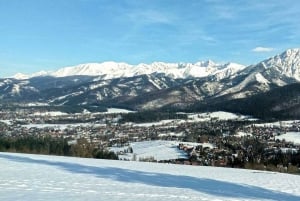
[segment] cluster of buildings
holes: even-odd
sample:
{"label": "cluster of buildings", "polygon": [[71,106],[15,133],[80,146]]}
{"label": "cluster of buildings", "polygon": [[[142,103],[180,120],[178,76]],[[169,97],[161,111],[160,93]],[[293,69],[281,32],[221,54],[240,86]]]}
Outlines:
{"label": "cluster of buildings", "polygon": [[[276,158],[279,154],[290,154],[295,155],[300,154],[300,145],[285,139],[276,138],[285,133],[292,132],[299,133],[300,139],[300,121],[294,121],[259,124],[255,121],[244,119],[233,119],[221,120],[215,117],[202,119],[199,115],[196,120],[192,118],[184,119],[166,120],[158,122],[139,124],[130,122],[120,123],[123,114],[92,113],[72,114],[40,112],[23,110],[17,112],[5,111],[0,111],[0,136],[5,137],[14,137],[35,136],[39,137],[48,136],[67,139],[69,144],[76,144],[78,139],[84,138],[94,146],[100,149],[107,149],[112,146],[117,147],[129,146],[133,142],[158,140],[173,141],[178,141],[177,149],[184,150],[188,157],[184,159],[174,159],[164,162],[169,162],[199,165],[224,166],[241,167],[247,162],[258,163]],[[185,142],[195,142],[200,144],[193,146],[188,146]],[[203,146],[204,143],[208,143],[212,146]],[[287,164],[280,164],[286,167]],[[152,161],[157,161],[153,157]],[[300,158],[298,164],[298,168],[300,164]]]}

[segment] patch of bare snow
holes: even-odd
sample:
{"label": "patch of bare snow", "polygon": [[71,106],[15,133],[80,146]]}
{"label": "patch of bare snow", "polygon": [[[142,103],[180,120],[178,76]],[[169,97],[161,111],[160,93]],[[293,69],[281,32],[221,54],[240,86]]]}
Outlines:
{"label": "patch of bare snow", "polygon": [[295,144],[300,144],[300,132],[287,132],[287,133],[279,135],[280,136],[275,136],[275,140],[278,140],[276,139],[283,141],[281,140],[285,140],[287,142],[293,142]]}
{"label": "patch of bare snow", "polygon": [[69,114],[63,112],[57,111],[51,111],[49,112],[36,112],[33,114],[31,115],[34,116],[64,116]]}
{"label": "patch of bare snow", "polygon": [[112,114],[127,113],[131,113],[136,111],[134,111],[125,109],[115,108],[109,108],[106,110],[108,111],[103,113],[108,114]]}
{"label": "patch of bare snow", "polygon": [[252,134],[250,133],[248,133],[240,131],[236,133],[235,136],[237,137],[241,137],[252,136]]}
{"label": "patch of bare snow", "polygon": [[196,114],[192,114],[188,115],[188,117],[190,120],[199,121],[208,121],[214,118],[221,120],[225,120],[242,119],[247,119],[250,117],[243,115],[238,115],[233,113],[227,112],[219,111],[217,112],[202,113]]}

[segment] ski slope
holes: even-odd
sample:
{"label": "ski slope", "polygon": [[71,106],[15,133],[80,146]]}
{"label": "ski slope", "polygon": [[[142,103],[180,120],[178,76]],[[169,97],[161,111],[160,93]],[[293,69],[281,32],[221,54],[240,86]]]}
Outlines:
{"label": "ski slope", "polygon": [[52,156],[0,153],[0,200],[7,201],[46,200],[44,201],[55,200],[74,201],[78,200],[92,201],[96,200],[123,201],[141,200],[146,201],[162,200],[166,201],[191,200],[199,201],[204,200],[210,201],[225,200],[231,201],[244,200],[278,200],[282,201],[286,200],[293,201],[300,200],[300,176],[278,173],[238,169],[206,167],[181,165],[118,161],[63,157]]}

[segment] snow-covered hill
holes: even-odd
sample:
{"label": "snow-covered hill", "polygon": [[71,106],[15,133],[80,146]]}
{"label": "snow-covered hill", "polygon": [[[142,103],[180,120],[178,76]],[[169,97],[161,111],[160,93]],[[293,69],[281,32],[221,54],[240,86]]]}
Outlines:
{"label": "snow-covered hill", "polygon": [[43,76],[47,76],[62,77],[82,75],[94,76],[98,76],[102,79],[112,79],[124,77],[132,77],[140,75],[158,73],[164,74],[169,77],[174,78],[204,77],[217,74],[217,76],[221,78],[229,76],[244,68],[245,66],[239,64],[233,63],[221,64],[217,64],[211,61],[204,62],[198,62],[194,64],[190,63],[172,63],[156,62],[149,64],[144,64],[132,65],[125,63],[108,62],[100,63],[92,63],[82,64],[75,66],[66,67],[53,72],[46,72],[44,71],[36,73],[32,75],[26,75],[19,73],[14,76],[15,79],[27,79],[32,77]]}
{"label": "snow-covered hill", "polygon": [[151,201],[161,200],[168,201],[181,200],[209,201],[223,200],[233,201],[244,200],[267,200],[296,201],[300,200],[300,177],[296,175],[240,169],[206,167],[151,163],[116,161],[76,158],[35,155],[0,153],[0,167],[2,171],[0,173],[0,200],[10,201],[25,200],[40,200],[44,201],[55,200],[73,201],[80,200],[104,200],[114,201],[137,200]]}

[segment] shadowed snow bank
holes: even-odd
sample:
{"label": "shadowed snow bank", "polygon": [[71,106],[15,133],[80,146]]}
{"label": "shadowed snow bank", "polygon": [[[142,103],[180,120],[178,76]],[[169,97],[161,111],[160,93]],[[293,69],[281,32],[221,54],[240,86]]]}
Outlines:
{"label": "shadowed snow bank", "polygon": [[206,178],[201,178],[189,176],[184,176],[184,172],[180,175],[174,175],[165,173],[151,172],[147,172],[121,168],[117,167],[101,167],[101,163],[99,160],[99,165],[95,166],[91,166],[77,163],[56,161],[44,159],[35,159],[30,156],[0,153],[0,158],[26,165],[26,163],[40,165],[42,169],[45,166],[51,166],[61,170],[70,172],[74,174],[87,174],[99,178],[126,183],[129,185],[138,183],[153,186],[173,188],[188,189],[215,196],[236,198],[241,199],[256,199],[260,200],[264,199],[275,200],[300,200],[300,197],[295,195],[274,191],[261,187],[240,184],[222,181]]}

